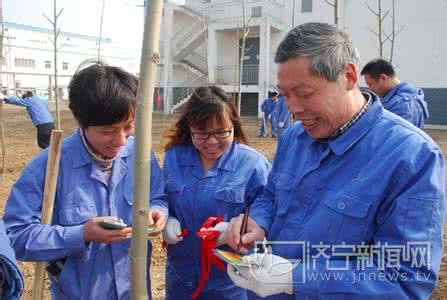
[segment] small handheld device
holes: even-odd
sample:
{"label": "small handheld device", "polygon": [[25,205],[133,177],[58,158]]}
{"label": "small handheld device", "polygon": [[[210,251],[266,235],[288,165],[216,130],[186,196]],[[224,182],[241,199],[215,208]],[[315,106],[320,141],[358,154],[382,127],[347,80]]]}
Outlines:
{"label": "small handheld device", "polygon": [[233,252],[217,249],[214,250],[215,255],[225,262],[234,266],[235,267],[260,267],[254,262],[249,264],[247,263],[242,262],[241,258],[242,258],[240,255],[234,252]]}
{"label": "small handheld device", "polygon": [[121,219],[117,219],[110,217],[105,217],[98,223],[102,228],[112,230],[123,229],[129,226]]}

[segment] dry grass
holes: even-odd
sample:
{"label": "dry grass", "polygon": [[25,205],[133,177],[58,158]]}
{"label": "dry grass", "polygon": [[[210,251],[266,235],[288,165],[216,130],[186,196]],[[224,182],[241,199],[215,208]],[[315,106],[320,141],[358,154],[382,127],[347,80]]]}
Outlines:
{"label": "dry grass", "polygon": [[[3,214],[4,206],[8,196],[11,186],[17,179],[26,164],[39,150],[37,146],[35,137],[36,133],[24,109],[19,108],[8,105],[4,105],[5,133],[5,143],[7,147],[7,164],[6,173],[0,185],[0,215]],[[159,239],[154,241],[154,247],[151,272],[152,274],[152,293],[155,299],[163,299],[164,293],[164,269],[166,256],[161,247],[161,242]],[[244,119],[244,125],[250,138],[250,145],[265,155],[268,159],[272,160],[276,149],[276,140],[271,138],[257,139],[257,121],[251,117]],[[153,125],[153,148],[159,161],[163,162],[163,153],[159,138],[162,130],[168,126],[172,120],[159,115],[155,115]],[[444,262],[438,286],[431,299],[447,299],[447,258]],[[30,299],[32,283],[33,269],[33,263],[20,263],[21,267],[25,275],[26,283],[26,287],[24,299]],[[70,135],[73,131],[76,125],[68,110],[64,107],[61,118],[65,135]],[[444,152],[447,153],[447,132],[443,131],[429,131],[429,133],[441,146]],[[47,290],[45,298],[49,299],[49,294]]]}

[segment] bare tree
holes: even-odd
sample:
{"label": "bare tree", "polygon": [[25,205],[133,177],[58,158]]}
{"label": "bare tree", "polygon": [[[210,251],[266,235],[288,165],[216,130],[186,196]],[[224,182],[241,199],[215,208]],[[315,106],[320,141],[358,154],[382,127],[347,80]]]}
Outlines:
{"label": "bare tree", "polygon": [[[238,36],[239,40],[237,44],[240,50],[239,64],[238,81],[238,95],[236,105],[239,114],[240,116],[241,109],[242,87],[242,80],[243,66],[244,58],[246,51],[245,46],[246,48],[246,40],[248,35],[250,31],[249,25],[252,20],[251,16],[246,22],[245,7],[245,0],[241,0],[242,14],[242,28],[238,28]],[[241,41],[241,44],[238,43]]]}
{"label": "bare tree", "polygon": [[296,2],[297,1],[293,0],[292,16],[292,28],[296,27],[295,26],[295,6]]}
{"label": "bare tree", "polygon": [[[205,67],[207,71],[209,66],[208,63],[208,34],[209,32],[208,19],[207,15],[209,7],[206,7],[205,3],[202,7],[202,19],[203,27],[205,31],[205,40],[204,44],[205,50]],[[207,73],[207,82],[209,83],[210,81],[209,70]],[[211,1],[209,5],[211,6]]]}
{"label": "bare tree", "polygon": [[99,39],[98,42],[98,62],[100,61],[101,53],[101,46],[102,36],[103,22],[104,12],[105,4],[105,0],[103,0],[102,5],[100,21]]}
{"label": "bare tree", "polygon": [[58,88],[57,77],[58,73],[57,68],[57,59],[58,49],[59,51],[57,40],[60,32],[60,28],[57,27],[57,21],[61,14],[63,10],[63,7],[58,13],[57,10],[57,5],[56,0],[54,0],[53,5],[53,20],[50,20],[44,13],[43,15],[53,26],[53,39],[49,38],[53,44],[54,48],[54,90],[56,109],[56,129],[61,130],[60,119],[59,101],[58,92]]}
{"label": "bare tree", "polygon": [[402,31],[405,27],[405,25],[401,26],[396,32],[396,11],[395,0],[392,0],[392,17],[391,15],[392,23],[392,31],[390,40],[391,44],[390,49],[390,58],[389,60],[391,64],[392,62],[394,53],[395,41],[398,34],[402,32]]}
{"label": "bare tree", "polygon": [[[4,180],[6,168],[6,148],[4,138],[4,133],[3,110],[3,99],[0,99],[0,134],[2,149],[2,169],[1,173],[0,182]],[[4,34],[3,13],[3,9],[2,11],[3,4],[3,0],[0,0],[0,20],[1,26],[0,49],[0,88],[2,88],[2,78],[3,74],[2,70],[3,60],[4,59],[3,54],[3,44]]]}
{"label": "bare tree", "polygon": [[333,2],[329,1],[330,0],[325,0],[325,2],[329,5],[333,7],[334,11],[334,23],[338,28],[339,20],[339,0],[333,0]]}
{"label": "bare tree", "polygon": [[384,21],[385,19],[388,15],[390,11],[388,9],[384,12],[383,13],[382,4],[382,0],[377,0],[377,4],[378,6],[377,10],[372,9],[369,5],[365,0],[365,4],[367,7],[373,14],[376,17],[378,26],[377,31],[371,28],[368,29],[377,37],[379,46],[379,54],[380,58],[383,58],[384,46],[385,42],[388,41],[391,35],[389,34],[387,35],[384,31]]}

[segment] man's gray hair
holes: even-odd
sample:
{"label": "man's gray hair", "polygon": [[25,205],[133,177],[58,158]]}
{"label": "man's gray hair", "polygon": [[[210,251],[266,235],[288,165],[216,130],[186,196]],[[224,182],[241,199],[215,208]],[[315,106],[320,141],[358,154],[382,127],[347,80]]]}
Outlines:
{"label": "man's gray hair", "polygon": [[346,33],[329,24],[323,23],[305,23],[292,29],[282,41],[278,47],[275,58],[275,63],[283,63],[290,59],[301,57],[309,57],[311,61],[311,73],[324,77],[330,81],[336,81],[338,77],[348,63],[352,63],[358,66],[359,62],[358,52],[353,46],[350,36]]}

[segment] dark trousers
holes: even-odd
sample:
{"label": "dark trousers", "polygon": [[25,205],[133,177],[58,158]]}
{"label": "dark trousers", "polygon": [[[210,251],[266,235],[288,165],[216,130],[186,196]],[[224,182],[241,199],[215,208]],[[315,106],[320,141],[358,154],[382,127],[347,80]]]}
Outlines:
{"label": "dark trousers", "polygon": [[55,128],[53,122],[49,123],[46,123],[37,125],[37,138],[38,144],[40,148],[44,149],[48,147],[50,143],[51,131]]}

